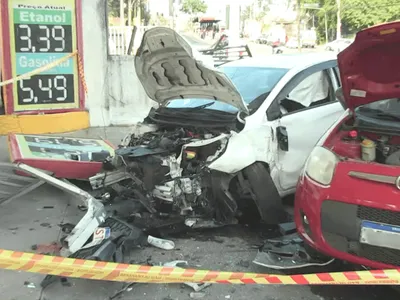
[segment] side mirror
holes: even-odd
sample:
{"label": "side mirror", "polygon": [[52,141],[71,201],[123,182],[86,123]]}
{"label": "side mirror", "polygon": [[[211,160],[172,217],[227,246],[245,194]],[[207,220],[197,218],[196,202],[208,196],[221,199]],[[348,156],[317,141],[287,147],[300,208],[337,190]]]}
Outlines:
{"label": "side mirror", "polygon": [[288,151],[289,149],[288,136],[286,128],[287,127],[279,126],[277,128],[277,139],[279,147],[282,151]]}

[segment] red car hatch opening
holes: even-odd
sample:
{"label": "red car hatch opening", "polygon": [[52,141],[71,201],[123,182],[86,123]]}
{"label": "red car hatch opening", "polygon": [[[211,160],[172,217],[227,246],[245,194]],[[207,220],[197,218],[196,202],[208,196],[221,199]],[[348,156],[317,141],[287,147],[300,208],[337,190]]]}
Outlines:
{"label": "red car hatch opening", "polygon": [[338,62],[342,84],[343,93],[347,107],[353,110],[358,106],[385,99],[400,97],[400,75],[399,68],[396,67],[400,60],[400,22],[394,22],[372,27],[359,32],[351,45],[338,54]]}

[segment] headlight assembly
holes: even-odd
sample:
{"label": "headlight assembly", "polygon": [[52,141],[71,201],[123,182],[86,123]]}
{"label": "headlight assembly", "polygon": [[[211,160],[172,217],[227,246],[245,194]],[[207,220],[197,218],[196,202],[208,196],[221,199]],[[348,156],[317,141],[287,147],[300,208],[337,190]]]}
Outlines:
{"label": "headlight assembly", "polygon": [[337,164],[339,160],[337,156],[334,153],[323,147],[318,146],[313,149],[306,163],[305,170],[306,174],[313,180],[323,185],[328,185],[331,183],[335,170]]}

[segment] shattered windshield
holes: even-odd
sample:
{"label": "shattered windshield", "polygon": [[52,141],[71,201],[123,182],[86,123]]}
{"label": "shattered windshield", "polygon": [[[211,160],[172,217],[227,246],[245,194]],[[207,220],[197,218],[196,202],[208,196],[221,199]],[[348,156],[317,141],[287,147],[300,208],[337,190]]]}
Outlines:
{"label": "shattered windshield", "polygon": [[[248,104],[250,104],[260,96],[263,95],[267,96],[284,75],[287,73],[288,69],[278,68],[246,67],[233,67],[228,66],[219,68],[231,79],[244,100]],[[170,101],[167,107],[172,108],[190,108],[202,106],[206,104],[208,105],[203,108],[230,112],[237,112],[237,108],[229,104],[218,101],[207,99],[178,99]]]}

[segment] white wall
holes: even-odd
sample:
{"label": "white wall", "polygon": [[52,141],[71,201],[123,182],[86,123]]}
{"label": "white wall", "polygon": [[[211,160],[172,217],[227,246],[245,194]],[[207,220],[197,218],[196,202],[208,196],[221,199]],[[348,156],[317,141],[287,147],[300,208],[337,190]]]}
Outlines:
{"label": "white wall", "polygon": [[109,109],[108,113],[111,125],[130,125],[142,121],[147,115],[152,105],[156,105],[156,103],[149,99],[146,94],[136,74],[134,67],[134,56],[110,56],[108,63],[108,78],[109,82],[108,95],[106,95],[106,99]]}
{"label": "white wall", "polygon": [[154,102],[149,99],[145,93],[136,75],[132,56],[108,56],[107,52],[108,34],[107,29],[106,6],[106,0],[82,0],[83,16],[82,14],[83,21],[84,61],[85,77],[88,89],[88,95],[86,99],[86,107],[89,111],[90,117],[90,125],[94,127],[116,125],[130,125],[142,120],[147,114]]}

